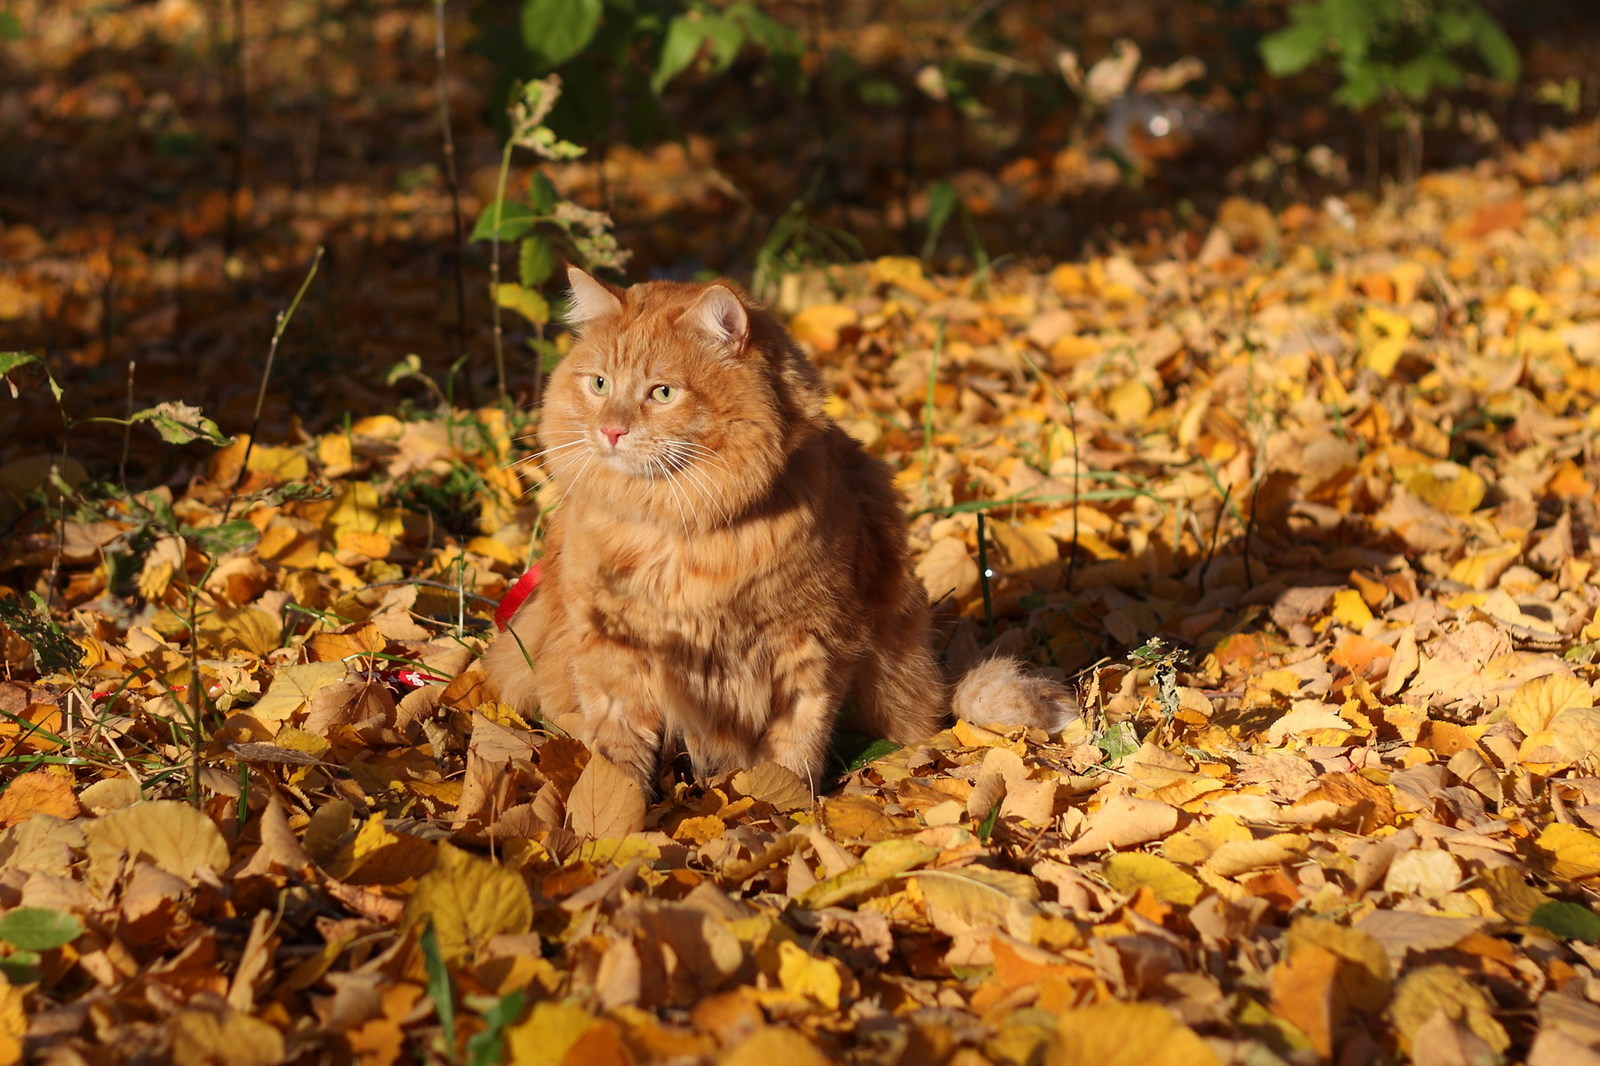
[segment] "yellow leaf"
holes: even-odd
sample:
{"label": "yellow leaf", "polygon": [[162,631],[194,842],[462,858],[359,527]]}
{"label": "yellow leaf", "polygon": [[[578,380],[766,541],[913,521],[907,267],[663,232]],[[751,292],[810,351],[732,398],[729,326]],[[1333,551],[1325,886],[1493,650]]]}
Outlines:
{"label": "yellow leaf", "polygon": [[1310,842],[1310,837],[1296,834],[1278,834],[1262,840],[1232,841],[1221,845],[1206,862],[1205,867],[1211,873],[1230,878],[1252,871],[1266,869],[1297,858],[1304,853]]}
{"label": "yellow leaf", "polygon": [[248,470],[271,473],[283,481],[304,480],[308,475],[310,466],[303,448],[297,447],[263,445],[258,443],[251,450],[248,465]]}
{"label": "yellow leaf", "polygon": [[1451,566],[1448,576],[1451,580],[1475,589],[1483,590],[1494,587],[1506,571],[1522,555],[1522,547],[1515,543],[1507,543],[1498,546],[1474,552],[1459,560]]}
{"label": "yellow leaf", "polygon": [[324,533],[330,537],[336,537],[339,530],[350,529],[379,533],[392,539],[400,537],[404,533],[402,512],[397,508],[380,506],[379,490],[372,482],[362,481],[343,482],[343,487],[323,523]]}
{"label": "yellow leaf", "polygon": [[671,833],[672,839],[700,846],[724,834],[727,828],[723,819],[715,815],[705,815],[685,819],[676,825]]}
{"label": "yellow leaf", "polygon": [[1395,286],[1395,305],[1405,307],[1412,303],[1423,281],[1427,278],[1428,268],[1425,264],[1413,260],[1399,263],[1389,271],[1389,276]]}
{"label": "yellow leaf", "polygon": [[1372,370],[1380,376],[1386,378],[1392,375],[1406,346],[1406,337],[1379,337],[1370,341],[1364,346],[1361,356],[1361,365]]}
{"label": "yellow leaf", "polygon": [[1362,365],[1385,377],[1391,375],[1412,332],[1411,322],[1405,316],[1376,305],[1367,305],[1357,323],[1357,338],[1361,353]]}
{"label": "yellow leaf", "polygon": [[988,529],[1002,550],[1012,572],[1044,571],[1053,572],[1059,560],[1060,547],[1052,536],[1037,527],[1018,525],[997,520],[989,524]]}
{"label": "yellow leaf", "polygon": [[1576,826],[1557,822],[1546,826],[1537,839],[1535,844],[1547,857],[1553,873],[1562,878],[1580,879],[1600,875],[1600,837],[1588,830]]}
{"label": "yellow leaf", "polygon": [[1509,1036],[1493,1016],[1490,1003],[1483,992],[1451,965],[1432,965],[1411,972],[1398,984],[1389,1014],[1399,1032],[1402,1052],[1414,1052],[1413,1038],[1439,1012],[1461,1023],[1498,1053],[1506,1051],[1510,1043]]}
{"label": "yellow leaf", "polygon": [[937,286],[925,277],[920,259],[908,256],[884,256],[870,264],[869,271],[871,277],[877,284],[897,286],[918,299],[927,300],[937,299],[941,294]]}
{"label": "yellow leaf", "polygon": [[1504,293],[1504,302],[1510,310],[1520,313],[1525,313],[1541,310],[1548,306],[1547,301],[1535,291],[1523,285],[1512,285]]}
{"label": "yellow leaf", "polygon": [[120,873],[122,856],[148,861],[190,884],[196,883],[198,872],[206,867],[219,874],[229,866],[229,849],[219,830],[204,813],[184,803],[158,799],[113,811],[84,825],[91,882],[105,887]]}
{"label": "yellow leaf", "polygon": [[350,437],[342,432],[328,434],[318,438],[317,445],[318,458],[325,477],[340,477],[350,472],[354,465],[354,451]]}
{"label": "yellow leaf", "polygon": [[956,936],[974,929],[998,927],[1020,937],[1028,933],[1035,910],[1031,901],[1037,898],[1037,883],[1023,874],[1020,881],[1013,879],[997,884],[977,874],[978,867],[953,870],[921,871],[913,880],[922,893],[930,922],[945,935]]}
{"label": "yellow leaf", "polygon": [[1106,410],[1118,422],[1125,426],[1136,426],[1142,423],[1155,407],[1155,399],[1150,390],[1142,381],[1128,380],[1113,388],[1107,395],[1104,402]]}
{"label": "yellow leaf", "polygon": [[396,885],[422,876],[435,866],[438,856],[433,844],[419,837],[392,832],[384,824],[383,815],[373,814],[361,827],[354,840],[327,864],[328,872],[340,880],[363,885]]}
{"label": "yellow leaf", "polygon": [[438,864],[420,879],[405,908],[404,921],[408,926],[427,919],[433,922],[442,955],[451,962],[473,957],[494,935],[527,933],[532,926],[533,908],[528,888],[516,870],[476,857],[447,844],[440,844]]}
{"label": "yellow leaf", "polygon": [[1219,1060],[1202,1038],[1175,1018],[1165,1007],[1148,1003],[1110,1002],[1060,1013],[1056,1035],[1043,1057],[1044,1066],[1219,1066]]}
{"label": "yellow leaf", "polygon": [[1140,887],[1148,887],[1157,898],[1165,902],[1188,907],[1198,900],[1202,889],[1200,882],[1169,860],[1157,855],[1133,852],[1109,855],[1103,862],[1103,876],[1116,891],[1131,895]]}
{"label": "yellow leaf", "polygon": [[0,1066],[12,1066],[22,1060],[22,1041],[27,1029],[27,1020],[24,1008],[24,993],[22,989],[12,985],[0,974]]}
{"label": "yellow leaf", "polygon": [[1526,736],[1549,728],[1557,713],[1569,708],[1589,709],[1595,706],[1593,691],[1588,683],[1568,674],[1550,674],[1531,680],[1519,686],[1506,702],[1505,715]]}
{"label": "yellow leaf", "polygon": [[550,309],[548,301],[541,293],[518,284],[501,282],[497,287],[496,293],[497,302],[501,307],[515,312],[535,325],[544,325],[550,321]]}
{"label": "yellow leaf", "polygon": [[338,551],[360,555],[373,559],[381,559],[387,556],[392,547],[392,542],[388,536],[379,532],[347,528],[342,528],[336,531],[335,546]]}
{"label": "yellow leaf", "polygon": [[793,942],[785,941],[779,945],[779,981],[784,990],[813,1001],[828,1010],[838,1010],[844,983],[839,962],[828,957],[811,955]]}
{"label": "yellow leaf", "polygon": [[1435,463],[1397,465],[1394,469],[1394,479],[1431,506],[1448,514],[1463,515],[1470,513],[1480,505],[1487,491],[1487,485],[1481,477],[1472,471],[1455,463],[1440,461]]}
{"label": "yellow leaf", "polygon": [[1255,839],[1250,830],[1233,815],[1219,814],[1208,818],[1196,820],[1188,826],[1166,838],[1161,845],[1162,854],[1175,862],[1193,866],[1203,863],[1223,844],[1230,841],[1245,841]]}
{"label": "yellow leaf", "polygon": [[1071,263],[1061,263],[1052,269],[1049,275],[1050,284],[1057,294],[1064,297],[1080,295],[1088,291],[1088,281],[1081,266]]}
{"label": "yellow leaf", "polygon": [[835,876],[814,884],[796,899],[802,907],[815,910],[862,896],[879,888],[892,879],[938,856],[939,848],[904,837],[881,841],[868,848],[859,862]]}
{"label": "yellow leaf", "polygon": [[590,759],[574,784],[566,804],[570,829],[581,837],[593,839],[622,836],[639,831],[643,827],[647,804],[641,789],[631,776],[597,752]]}
{"label": "yellow leaf", "polygon": [[1552,897],[1531,886],[1525,876],[1514,865],[1488,867],[1478,874],[1478,884],[1485,891],[1496,913],[1509,921],[1525,924],[1537,908],[1552,901]]}
{"label": "yellow leaf", "polygon": [[1374,620],[1374,616],[1358,590],[1351,588],[1338,590],[1334,595],[1332,614],[1335,620],[1348,628],[1358,632]]}
{"label": "yellow leaf", "polygon": [[806,1036],[792,1029],[769,1027],[761,1029],[717,1060],[718,1066],[829,1066],[829,1061]]}
{"label": "yellow leaf", "polygon": [[535,1004],[527,1019],[506,1029],[506,1042],[509,1060],[521,1066],[562,1066],[567,1054],[590,1029],[599,1021],[580,1006],[570,1003],[546,1001]]}
{"label": "yellow leaf", "polygon": [[171,1060],[174,1066],[274,1066],[284,1060],[285,1050],[282,1034],[272,1025],[255,1017],[229,1010],[188,1009],[177,1012],[164,1023],[171,1036]]}
{"label": "yellow leaf", "polygon": [[347,672],[347,666],[341,662],[321,662],[283,667],[277,670],[265,695],[249,709],[250,716],[269,728],[284,723],[303,709],[318,690],[329,684],[341,681]]}
{"label": "yellow leaf", "polygon": [[840,304],[821,304],[802,309],[790,318],[789,331],[797,343],[807,345],[818,352],[829,352],[839,347],[841,331],[857,322],[858,316],[854,309]]}
{"label": "yellow leaf", "polygon": [[279,620],[260,608],[219,605],[198,618],[196,626],[198,643],[206,653],[221,657],[234,650],[241,650],[253,656],[259,657],[277,648],[283,643],[282,626]]}

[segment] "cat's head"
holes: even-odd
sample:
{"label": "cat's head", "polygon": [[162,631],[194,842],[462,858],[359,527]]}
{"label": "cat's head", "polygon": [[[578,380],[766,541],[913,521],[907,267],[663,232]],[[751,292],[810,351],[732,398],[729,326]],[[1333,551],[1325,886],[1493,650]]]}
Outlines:
{"label": "cat's head", "polygon": [[820,422],[821,387],[815,370],[775,321],[730,283],[649,282],[621,290],[571,267],[572,300],[568,319],[578,338],[550,379],[540,429],[545,465],[574,493],[629,504],[692,527],[734,516],[768,491],[796,440]]}

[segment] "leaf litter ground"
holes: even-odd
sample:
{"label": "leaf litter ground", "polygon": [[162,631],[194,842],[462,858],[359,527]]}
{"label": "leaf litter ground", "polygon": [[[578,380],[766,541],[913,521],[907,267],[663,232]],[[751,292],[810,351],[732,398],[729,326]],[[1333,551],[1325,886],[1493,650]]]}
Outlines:
{"label": "leaf litter ground", "polygon": [[1587,1061],[1599,1053],[1600,720],[1593,665],[1600,634],[1593,569],[1600,389],[1600,196],[1591,131],[1550,136],[1475,170],[1432,174],[1404,196],[1280,210],[1232,200],[1203,239],[976,277],[936,277],[897,257],[794,276],[783,307],[835,387],[834,415],[894,465],[911,510],[919,573],[944,610],[943,651],[955,671],[999,650],[1076,681],[1087,716],[1059,737],[955,728],[846,772],[819,800],[784,770],[763,765],[650,802],[614,766],[496,704],[473,666],[495,602],[539,553],[540,513],[555,501],[526,455],[527,423],[493,408],[357,418],[338,431],[223,449],[182,489],[116,495],[8,540],[0,571],[24,590],[54,574],[80,666],[34,670],[42,622],[10,615],[1,690],[0,1061],[429,1061],[1026,1064]]}

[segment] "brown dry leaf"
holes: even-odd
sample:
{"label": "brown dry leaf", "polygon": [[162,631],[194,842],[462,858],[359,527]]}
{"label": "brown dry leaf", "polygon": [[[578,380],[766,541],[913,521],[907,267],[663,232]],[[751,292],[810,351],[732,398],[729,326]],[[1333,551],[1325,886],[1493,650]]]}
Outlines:
{"label": "brown dry leaf", "polygon": [[977,564],[965,542],[954,536],[936,539],[930,548],[916,563],[916,572],[931,599],[937,601],[949,596],[954,602],[961,603],[968,599],[977,588],[980,580]]}
{"label": "brown dry leaf", "polygon": [[[422,876],[434,867],[437,857],[434,845],[419,837],[390,830],[382,816],[375,814],[365,821],[354,836],[327,859],[324,865],[331,876],[354,885],[398,885]],[[336,810],[331,817],[337,824],[343,812]],[[312,837],[308,827],[308,841]]]}
{"label": "brown dry leaf", "polygon": [[533,922],[533,904],[526,885],[514,869],[476,857],[447,844],[439,846],[438,864],[421,877],[406,904],[404,920],[408,926],[431,921],[438,938],[440,950],[447,960],[458,961],[478,956],[495,936],[527,933]]}
{"label": "brown dry leaf", "polygon": [[255,1017],[232,1010],[190,1010],[177,1011],[167,1023],[172,1043],[172,1061],[175,1066],[272,1066],[285,1060],[285,1046],[283,1036],[277,1028]]}
{"label": "brown dry leaf", "polygon": [[74,794],[72,777],[48,770],[35,770],[16,776],[6,785],[4,793],[0,795],[0,827],[12,826],[38,815],[46,815],[66,819],[74,818],[79,812],[79,800]]}
{"label": "brown dry leaf", "polygon": [[334,662],[382,651],[387,643],[376,625],[369,621],[344,627],[330,632],[315,634],[306,643],[309,662]]}
{"label": "brown dry leaf", "polygon": [[1395,991],[1390,1013],[1401,1039],[1402,1050],[1414,1053],[1420,1037],[1427,1032],[1426,1026],[1439,1014],[1460,1023],[1471,1033],[1490,1047],[1495,1054],[1503,1054],[1510,1045],[1510,1038],[1493,1015],[1491,1003],[1481,990],[1452,966],[1436,965],[1415,970],[1401,979]]}
{"label": "brown dry leaf", "polygon": [[1180,812],[1172,806],[1154,801],[1137,799],[1118,792],[1108,799],[1101,808],[1090,816],[1083,833],[1061,851],[1068,856],[1087,855],[1116,848],[1128,848],[1159,839],[1176,829],[1180,820]]}
{"label": "brown dry leaf", "polygon": [[574,784],[566,806],[569,828],[580,837],[594,839],[624,836],[642,829],[647,806],[644,795],[632,777],[599,754],[593,754]]}
{"label": "brown dry leaf", "polygon": [[810,807],[814,801],[808,784],[792,771],[776,763],[768,761],[734,775],[730,784],[738,794],[769,804],[778,811],[791,811]]}
{"label": "brown dry leaf", "polygon": [[1343,1020],[1346,1007],[1338,998],[1336,982],[1340,967],[1340,958],[1332,952],[1315,944],[1305,944],[1290,949],[1272,972],[1271,991],[1271,1007],[1274,1013],[1292,1024],[1306,1035],[1315,1051],[1322,1056],[1332,1055],[1334,1033]]}
{"label": "brown dry leaf", "polygon": [[108,886],[121,869],[123,860],[145,860],[188,884],[194,884],[200,870],[222,873],[229,865],[229,848],[216,826],[205,814],[186,804],[167,800],[152,800],[109,813],[88,822],[84,828],[91,881],[103,887]]}

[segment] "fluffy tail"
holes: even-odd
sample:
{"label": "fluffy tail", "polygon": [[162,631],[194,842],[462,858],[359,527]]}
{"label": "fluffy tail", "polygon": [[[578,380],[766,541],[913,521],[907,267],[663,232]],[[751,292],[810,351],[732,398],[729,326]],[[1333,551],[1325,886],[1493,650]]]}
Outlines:
{"label": "fluffy tail", "polygon": [[1018,661],[1001,658],[986,661],[969,670],[957,683],[952,699],[952,708],[957,717],[980,726],[1005,726],[1024,725],[1043,729],[1053,734],[1082,714],[1078,700],[1065,685],[1026,673]]}

